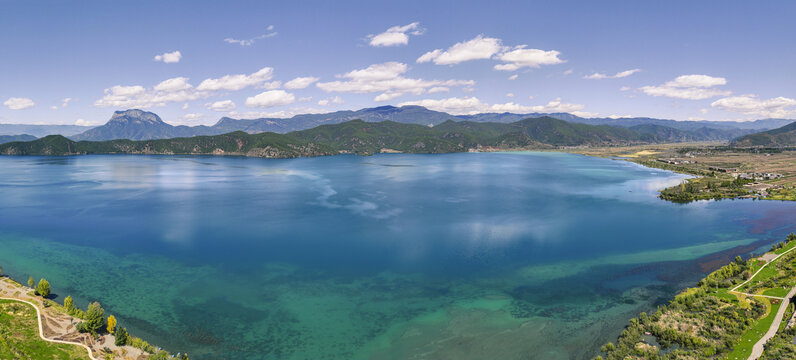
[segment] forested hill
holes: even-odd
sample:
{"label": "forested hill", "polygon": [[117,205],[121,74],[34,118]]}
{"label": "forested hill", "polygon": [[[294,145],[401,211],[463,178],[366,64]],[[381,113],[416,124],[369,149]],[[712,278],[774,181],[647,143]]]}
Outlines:
{"label": "forested hill", "polygon": [[380,122],[367,122],[356,120],[283,134],[269,133],[250,134],[240,131],[220,135],[154,140],[73,141],[61,136],[55,135],[28,142],[13,142],[0,145],[0,154],[11,155],[137,154],[198,154],[239,155],[278,158],[286,158],[351,153],[364,155],[377,153],[386,149],[411,153],[437,153],[460,152],[479,147],[512,148],[552,148],[566,146],[620,145],[660,142],[654,134],[642,133],[631,129],[571,123],[549,117],[524,119],[513,123],[487,123],[446,121],[434,127],[388,121]]}
{"label": "forested hill", "polygon": [[732,145],[738,147],[796,147],[796,122],[791,123],[779,128],[763,132],[748,135],[733,141]]}

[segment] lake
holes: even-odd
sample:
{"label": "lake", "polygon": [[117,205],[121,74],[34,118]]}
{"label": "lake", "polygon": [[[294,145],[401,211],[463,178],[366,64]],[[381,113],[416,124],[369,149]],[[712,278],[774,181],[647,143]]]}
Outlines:
{"label": "lake", "polygon": [[174,353],[187,351],[195,359],[590,359],[603,343],[614,340],[631,316],[654,308],[738,254],[759,253],[795,230],[796,203],[730,200],[674,204],[656,198],[657,190],[679,183],[684,176],[621,161],[568,154],[527,152],[426,155],[390,154],[362,157],[352,155],[282,160],[251,158],[166,156],[0,157],[0,261],[5,273],[23,282],[30,276],[48,278],[59,301],[71,294],[81,308],[96,300],[130,332]]}

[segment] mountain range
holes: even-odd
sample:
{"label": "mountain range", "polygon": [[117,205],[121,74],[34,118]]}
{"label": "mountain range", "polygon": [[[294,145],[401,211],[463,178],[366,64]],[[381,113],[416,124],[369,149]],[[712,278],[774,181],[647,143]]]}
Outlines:
{"label": "mountain range", "polygon": [[0,134],[7,132],[17,134],[24,130],[37,137],[55,133],[66,136],[73,140],[105,141],[118,139],[147,140],[222,134],[238,131],[254,134],[264,132],[286,133],[313,128],[321,125],[336,124],[356,119],[371,122],[391,121],[401,123],[435,126],[449,120],[470,122],[513,123],[525,119],[546,116],[570,122],[591,125],[606,125],[630,129],[637,132],[654,136],[658,141],[669,142],[698,141],[726,141],[762,131],[778,128],[794,121],[786,119],[767,119],[745,122],[697,121],[680,121],[650,118],[584,118],[566,113],[542,114],[485,113],[472,115],[454,115],[417,106],[383,106],[381,107],[339,111],[322,114],[301,114],[288,119],[279,118],[237,119],[223,117],[212,126],[174,126],[164,122],[157,114],[137,109],[115,112],[109,121],[104,125],[91,128],[64,125],[46,126],[36,130],[36,125],[0,125]]}
{"label": "mountain range", "polygon": [[153,113],[139,110],[116,111],[106,124],[94,128],[78,126],[45,126],[0,124],[0,134],[29,134],[39,137],[51,134],[60,134],[75,140],[85,140],[100,141],[118,139],[145,140],[222,134],[237,131],[242,131],[252,134],[263,132],[285,133],[313,128],[322,125],[335,124],[357,119],[370,122],[392,121],[402,123],[426,125],[438,125],[448,120],[478,122],[511,123],[524,119],[547,116],[570,122],[592,125],[607,125],[626,128],[652,135],[667,142],[729,140],[757,132],[775,129],[794,121],[787,119],[766,119],[747,122],[693,121],[680,121],[640,117],[636,118],[584,118],[566,113],[540,114],[486,113],[470,115],[453,115],[417,106],[384,106],[353,111],[349,110],[320,114],[300,114],[288,119],[280,118],[236,119],[223,117],[213,126],[172,126]]}
{"label": "mountain range", "polygon": [[[527,119],[511,123],[490,123],[449,120],[432,127],[423,125],[400,123],[391,121],[373,122],[354,120],[332,125],[323,125],[310,129],[281,134],[270,132],[251,134],[241,131],[218,135],[149,140],[75,141],[59,135],[53,135],[28,142],[13,142],[0,145],[0,154],[11,155],[64,155],[87,154],[197,154],[238,155],[277,158],[328,155],[349,153],[365,155],[388,151],[396,151],[412,153],[438,153],[459,152],[488,147],[504,149],[529,148],[554,148],[564,146],[610,145],[615,146],[658,142],[656,136],[629,129],[609,126],[572,123],[550,117]],[[150,117],[148,121],[156,121]]]}
{"label": "mountain range", "polygon": [[[488,148],[499,149],[538,149],[580,146],[616,146],[668,142],[673,138],[685,142],[696,132],[677,129],[660,125],[645,124],[622,127],[603,125],[592,125],[566,121],[546,116],[508,123],[447,120],[434,126],[402,123],[392,121],[370,122],[354,120],[281,134],[273,132],[248,133],[243,131],[236,131],[219,135],[206,135],[160,139],[138,140],[120,139],[101,141],[77,141],[58,135],[52,135],[32,141],[18,141],[0,144],[0,155],[65,155],[88,154],[195,154],[238,155],[277,158],[329,155],[347,153],[366,155],[380,152],[437,153],[458,152]],[[132,136],[144,137],[163,134],[172,136],[191,127],[174,127],[163,122],[157,115],[139,110],[117,111],[109,123],[80,135],[93,136],[113,136],[122,133]],[[790,146],[796,137],[796,122],[780,128],[746,136],[734,141],[733,146]]]}

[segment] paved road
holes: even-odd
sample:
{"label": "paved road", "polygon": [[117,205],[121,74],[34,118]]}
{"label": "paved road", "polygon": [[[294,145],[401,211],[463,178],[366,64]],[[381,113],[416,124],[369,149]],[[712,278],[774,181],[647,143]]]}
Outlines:
{"label": "paved road", "polygon": [[786,296],[779,308],[773,323],[766,334],[755,344],[753,348],[752,353],[747,360],[756,360],[763,354],[764,346],[768,340],[775,336],[779,328],[779,326],[783,318],[785,311],[789,304],[790,300],[796,293],[796,287],[794,287]]}
{"label": "paved road", "polygon": [[44,340],[49,342],[65,344],[74,345],[78,345],[84,347],[88,352],[89,357],[94,360],[99,360],[98,358],[94,357],[90,348],[84,344],[80,343],[60,340],[49,339],[44,336],[42,324],[41,319],[41,315],[38,307],[34,304],[30,302],[23,300],[14,298],[0,297],[0,299],[17,301],[26,303],[34,307],[35,311],[36,310],[39,329],[39,334],[40,338]]}

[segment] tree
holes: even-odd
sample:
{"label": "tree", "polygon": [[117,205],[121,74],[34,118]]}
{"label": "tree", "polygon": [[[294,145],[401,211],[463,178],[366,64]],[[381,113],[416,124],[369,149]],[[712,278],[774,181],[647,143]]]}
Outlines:
{"label": "tree", "polygon": [[113,334],[115,330],[117,322],[115,317],[112,315],[110,315],[107,320],[107,329],[108,333]]}
{"label": "tree", "polygon": [[35,284],[35,281],[32,276],[30,276],[27,282],[29,288],[33,288]]}
{"label": "tree", "polygon": [[0,276],[2,276],[2,268],[0,265]]}
{"label": "tree", "polygon": [[124,327],[120,327],[116,332],[115,337],[115,345],[118,346],[123,346],[127,344],[128,342],[128,334],[125,328]]}
{"label": "tree", "polygon": [[35,291],[39,295],[45,298],[49,297],[50,291],[50,285],[47,281],[46,279],[42,278],[38,284]]}
{"label": "tree", "polygon": [[89,305],[85,315],[85,322],[83,322],[83,328],[87,332],[94,334],[101,330],[105,322],[104,314],[104,310],[98,302],[94,302]]}
{"label": "tree", "polygon": [[72,314],[74,310],[74,305],[73,300],[71,296],[67,296],[64,300],[64,306],[68,314]]}

